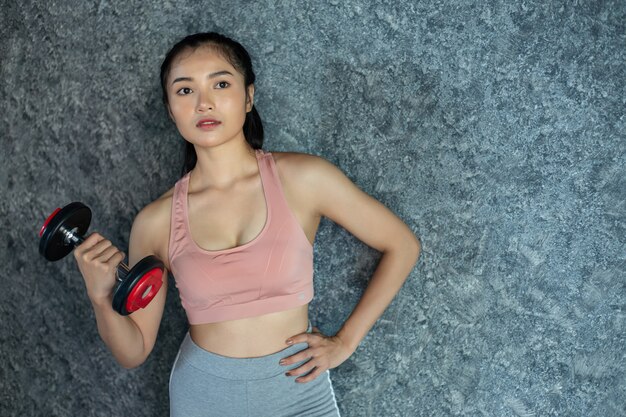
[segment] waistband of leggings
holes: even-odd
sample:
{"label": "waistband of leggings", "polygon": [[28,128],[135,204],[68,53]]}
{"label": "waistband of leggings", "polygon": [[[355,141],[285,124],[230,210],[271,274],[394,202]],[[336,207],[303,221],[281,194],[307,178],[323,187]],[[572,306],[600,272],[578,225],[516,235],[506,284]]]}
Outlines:
{"label": "waistband of leggings", "polygon": [[[261,357],[247,358],[235,358],[223,356],[206,350],[197,345],[192,339],[188,331],[180,347],[180,358],[188,363],[195,368],[221,378],[233,380],[248,380],[269,378],[286,372],[299,366],[308,361],[306,360],[285,366],[279,365],[279,361],[284,358],[292,355],[308,347],[308,343],[299,343],[290,346],[278,352]],[[306,333],[312,333],[312,325],[310,321]]]}

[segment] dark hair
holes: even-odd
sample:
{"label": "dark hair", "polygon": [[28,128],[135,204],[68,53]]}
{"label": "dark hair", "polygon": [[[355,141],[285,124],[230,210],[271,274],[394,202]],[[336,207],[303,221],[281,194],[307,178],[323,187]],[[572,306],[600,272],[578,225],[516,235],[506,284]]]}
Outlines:
{"label": "dark hair", "polygon": [[[167,89],[167,79],[169,75],[172,63],[179,54],[188,48],[194,50],[202,46],[212,46],[227,59],[243,76],[247,95],[247,87],[255,82],[255,77],[250,56],[246,50],[241,44],[230,38],[215,32],[207,32],[188,35],[173,46],[166,55],[161,66],[160,76],[164,103],[167,109],[168,104]],[[253,104],[251,111],[247,113],[243,127],[243,132],[246,140],[253,149],[261,149],[264,141],[262,121],[256,109]],[[185,151],[182,175],[192,170],[197,162],[197,156],[194,146],[189,142],[185,141]]]}

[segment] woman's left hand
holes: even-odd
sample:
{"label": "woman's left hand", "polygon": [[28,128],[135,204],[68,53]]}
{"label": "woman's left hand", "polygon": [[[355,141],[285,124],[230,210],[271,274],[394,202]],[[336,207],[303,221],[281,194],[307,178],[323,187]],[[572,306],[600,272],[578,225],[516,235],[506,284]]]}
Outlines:
{"label": "woman's left hand", "polygon": [[293,345],[299,343],[308,343],[309,347],[291,356],[284,358],[280,361],[280,365],[288,365],[309,359],[306,363],[285,373],[288,376],[307,374],[306,376],[299,377],[295,379],[296,382],[303,383],[310,382],[327,370],[337,367],[351,356],[354,350],[338,336],[326,336],[321,333],[317,327],[312,327],[313,333],[302,333],[289,338],[286,344]]}

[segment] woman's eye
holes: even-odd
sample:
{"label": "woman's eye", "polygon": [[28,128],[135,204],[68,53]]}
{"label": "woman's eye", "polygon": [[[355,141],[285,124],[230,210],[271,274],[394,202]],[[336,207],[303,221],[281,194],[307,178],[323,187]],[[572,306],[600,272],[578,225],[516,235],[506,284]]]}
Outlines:
{"label": "woman's eye", "polygon": [[190,93],[191,91],[191,89],[187,87],[180,88],[177,92],[178,95],[186,95]]}
{"label": "woman's eye", "polygon": [[225,81],[220,81],[222,82],[218,82],[217,85],[218,88],[226,88],[230,85],[229,83]]}

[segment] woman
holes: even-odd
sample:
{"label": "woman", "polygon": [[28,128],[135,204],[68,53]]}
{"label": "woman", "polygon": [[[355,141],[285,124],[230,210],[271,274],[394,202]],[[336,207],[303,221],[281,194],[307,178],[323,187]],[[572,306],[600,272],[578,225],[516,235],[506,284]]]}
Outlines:
{"label": "woman", "polygon": [[[125,255],[99,234],[94,232],[74,252],[96,315],[99,334],[122,367],[135,368],[144,362],[155,344],[167,293],[167,271],[172,271],[190,326],[169,376],[171,416],[339,416],[328,369],[337,367],[351,355],[397,293],[419,257],[420,243],[408,227],[386,207],[359,189],[339,169],[321,157],[302,153],[262,151],[263,131],[260,118],[254,107],[254,75],[249,55],[239,43],[216,33],[201,33],[185,37],[170,50],[161,67],[163,98],[169,114],[187,144],[183,174],[174,187],[139,212],[133,223],[129,245],[130,267],[147,255],[155,255],[166,264],[162,289],[147,307],[128,316],[120,316],[110,308],[116,268]],[[384,253],[363,297],[337,334],[329,337],[310,325],[307,306],[313,296],[313,244],[321,216],[331,218],[369,246]]]}

